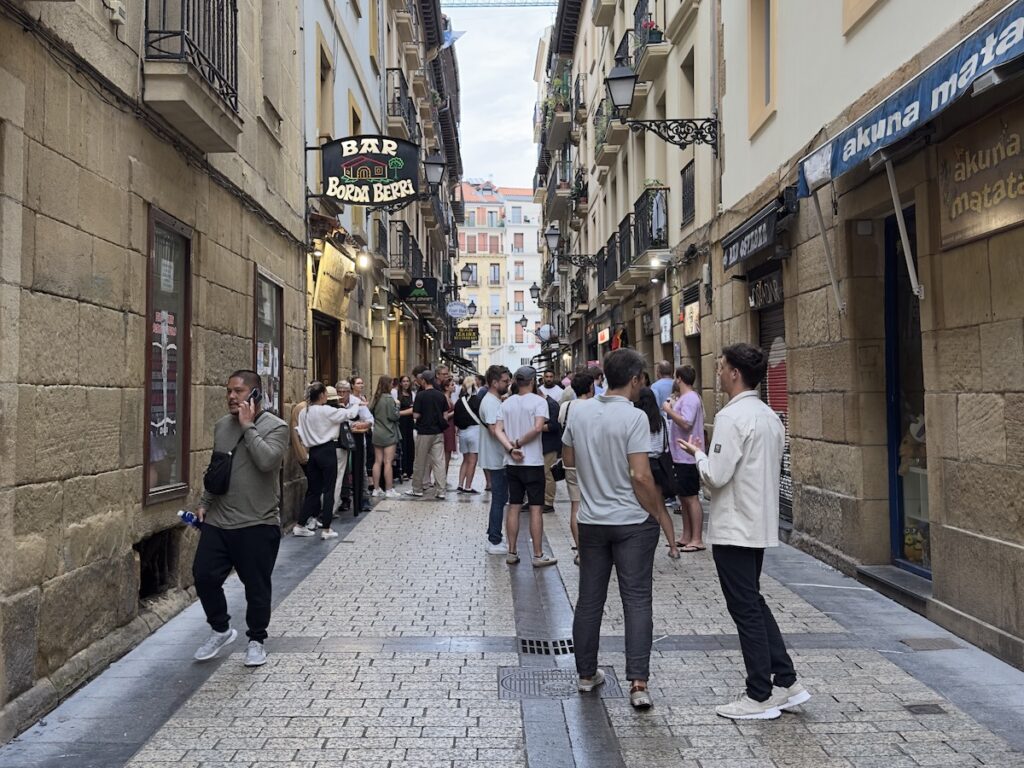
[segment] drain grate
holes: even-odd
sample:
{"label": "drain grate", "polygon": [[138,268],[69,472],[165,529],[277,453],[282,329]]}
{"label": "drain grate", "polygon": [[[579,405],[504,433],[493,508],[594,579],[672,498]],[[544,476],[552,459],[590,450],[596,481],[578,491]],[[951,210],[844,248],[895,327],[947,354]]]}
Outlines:
{"label": "drain grate", "polygon": [[539,639],[519,638],[519,652],[524,654],[539,655],[570,655],[574,653],[574,647],[571,639]]}
{"label": "drain grate", "polygon": [[904,705],[904,708],[911,713],[919,715],[940,714],[946,714],[946,710],[941,705],[935,704],[913,704],[909,705]]}
{"label": "drain grate", "polygon": [[[566,669],[526,669],[519,667],[498,667],[499,699],[510,700],[533,699],[566,699],[581,695],[594,695],[592,694],[580,694],[577,689],[577,676],[574,670]],[[624,694],[612,668],[608,667],[601,667],[606,676],[605,682],[593,692],[601,698],[621,698]]]}
{"label": "drain grate", "polygon": [[965,647],[947,638],[931,638],[911,638],[901,639],[900,642],[906,645],[915,651],[927,651],[960,649]]}

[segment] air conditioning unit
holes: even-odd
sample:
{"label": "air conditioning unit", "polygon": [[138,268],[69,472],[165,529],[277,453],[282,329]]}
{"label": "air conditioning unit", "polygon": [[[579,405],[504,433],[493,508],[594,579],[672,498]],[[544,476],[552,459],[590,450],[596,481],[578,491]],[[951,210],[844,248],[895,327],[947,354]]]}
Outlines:
{"label": "air conditioning unit", "polygon": [[496,308],[491,310],[491,314],[496,316],[501,314],[502,310],[500,308]]}
{"label": "air conditioning unit", "polygon": [[508,352],[512,353],[516,351],[517,347],[513,344],[508,345]]}

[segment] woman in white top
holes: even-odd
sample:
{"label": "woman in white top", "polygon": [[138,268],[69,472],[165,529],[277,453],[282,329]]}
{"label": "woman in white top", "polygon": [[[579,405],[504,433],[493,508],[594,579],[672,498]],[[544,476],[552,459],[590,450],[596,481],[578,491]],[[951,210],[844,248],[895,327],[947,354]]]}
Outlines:
{"label": "woman in white top", "polygon": [[344,408],[337,408],[327,404],[328,398],[337,400],[337,392],[334,387],[328,387],[320,382],[315,382],[307,389],[307,406],[299,415],[296,430],[303,445],[308,451],[307,475],[308,481],[300,519],[306,521],[305,526],[297,525],[293,533],[300,536],[311,536],[315,534],[318,516],[322,529],[321,539],[335,538],[339,535],[330,528],[333,518],[335,485],[338,469],[336,446],[341,423],[358,417],[359,403],[355,402]]}
{"label": "woman in white top", "polygon": [[458,436],[459,449],[463,458],[459,473],[457,492],[471,494],[480,493],[473,489],[473,485],[480,447],[480,421],[478,416],[473,412],[469,405],[469,401],[476,389],[474,376],[465,376],[462,386],[461,393],[456,404],[453,419],[458,427],[460,422],[470,426],[460,426]]}

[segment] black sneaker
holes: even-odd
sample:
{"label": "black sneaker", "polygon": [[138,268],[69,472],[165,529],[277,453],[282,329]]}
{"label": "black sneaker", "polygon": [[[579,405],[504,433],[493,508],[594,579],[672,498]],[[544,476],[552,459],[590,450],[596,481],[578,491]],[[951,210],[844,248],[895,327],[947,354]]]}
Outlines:
{"label": "black sneaker", "polygon": [[556,511],[554,506],[552,505],[545,505],[543,508],[543,513],[553,513]]}

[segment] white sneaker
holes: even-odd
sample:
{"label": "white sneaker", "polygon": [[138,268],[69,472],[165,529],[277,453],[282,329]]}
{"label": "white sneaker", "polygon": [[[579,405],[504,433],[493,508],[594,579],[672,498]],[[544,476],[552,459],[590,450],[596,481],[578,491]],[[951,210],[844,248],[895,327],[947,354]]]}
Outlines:
{"label": "white sneaker", "polygon": [[315,530],[311,529],[304,525],[300,525],[296,524],[293,529],[292,534],[297,537],[311,537],[315,536]]}
{"label": "white sneaker", "polygon": [[508,555],[508,547],[506,542],[503,541],[495,544],[488,542],[485,548],[486,553],[492,555]]}
{"label": "white sneaker", "polygon": [[208,640],[194,653],[194,659],[198,661],[203,661],[215,658],[221,649],[235,640],[237,636],[237,631],[232,628],[222,633],[216,632],[212,632]]}
{"label": "white sneaker", "polygon": [[337,532],[329,528],[328,528],[321,531],[321,536],[322,540],[326,540],[336,538],[340,535]]}
{"label": "white sneaker", "polygon": [[593,677],[586,680],[579,678],[578,683],[578,690],[581,692],[591,692],[597,687],[605,682],[605,673],[599,667]]}
{"label": "white sneaker", "polygon": [[395,499],[401,497],[401,493],[396,490],[397,489],[392,488],[384,492],[383,497],[390,499]]}
{"label": "white sneaker", "polygon": [[418,492],[413,490],[409,490],[404,493],[405,496],[419,498],[424,496],[424,493],[422,491]]}
{"label": "white sneaker", "polygon": [[778,700],[774,696],[763,702],[757,702],[744,693],[738,700],[715,708],[716,713],[721,717],[738,720],[772,720],[781,717],[781,711],[778,706]]}
{"label": "white sneaker", "polygon": [[314,531],[322,527],[322,523],[315,517],[310,517],[306,522],[305,527],[310,530]]}
{"label": "white sneaker", "polygon": [[262,642],[254,640],[250,640],[248,644],[244,664],[247,667],[256,667],[261,666],[267,662],[267,655]]}
{"label": "white sneaker", "polygon": [[446,499],[446,494],[442,493],[440,493],[435,496],[435,499],[441,501],[445,501]]}
{"label": "white sneaker", "polygon": [[555,565],[557,563],[557,559],[551,556],[542,553],[538,556],[534,555],[532,559],[532,563],[533,567],[537,568]]}
{"label": "white sneaker", "polygon": [[798,682],[787,688],[779,687],[773,688],[773,695],[771,699],[780,710],[787,710],[792,709],[810,700],[811,694]]}

